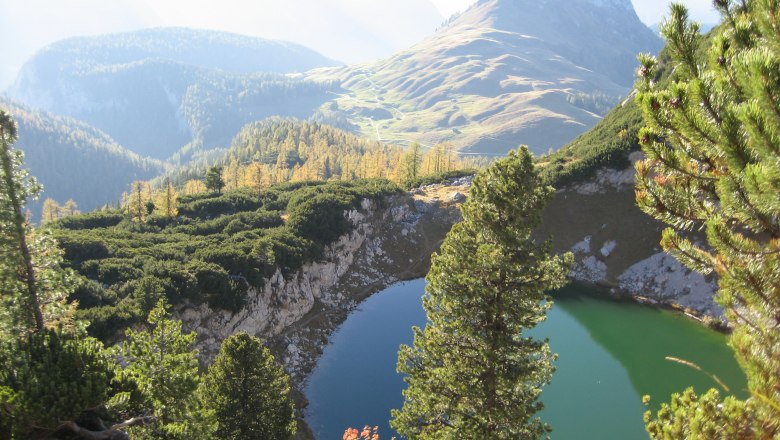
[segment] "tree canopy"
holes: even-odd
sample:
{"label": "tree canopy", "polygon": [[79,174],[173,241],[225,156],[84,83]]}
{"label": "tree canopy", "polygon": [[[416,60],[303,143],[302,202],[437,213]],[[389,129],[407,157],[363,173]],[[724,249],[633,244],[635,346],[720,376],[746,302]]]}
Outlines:
{"label": "tree canopy", "polygon": [[[678,4],[671,6],[671,15],[662,27],[674,62],[674,78],[668,85],[659,88],[653,81],[658,61],[649,55],[640,56],[640,92],[637,97],[647,124],[638,135],[647,159],[638,163],[637,201],[641,209],[672,226],[663,233],[661,245],[689,268],[718,277],[719,288],[717,298],[735,329],[729,341],[747,375],[751,397],[743,401],[730,396],[722,400],[715,389],[699,397],[691,390],[673,396],[671,405],[664,405],[655,417],[647,413],[648,431],[653,439],[681,438],[704,439],[772,439],[780,437],[780,236],[780,32],[780,3],[772,0],[714,1],[725,19],[707,50],[707,63],[701,63],[698,56],[703,40],[697,24],[689,22],[687,8]],[[705,230],[708,245],[696,244],[686,233]]]}
{"label": "tree canopy", "polygon": [[404,391],[405,402],[402,409],[393,411],[392,427],[408,439],[488,438],[493,439],[536,439],[550,430],[535,414],[543,407],[538,400],[542,387],[549,382],[553,371],[552,355],[546,342],[533,339],[525,333],[544,319],[551,303],[546,291],[564,286],[572,256],[550,256],[550,242],[539,242],[531,236],[539,222],[542,209],[553,193],[552,188],[541,186],[528,149],[522,148],[479,173],[474,180],[469,200],[462,206],[464,221],[455,225],[447,236],[439,254],[434,255],[423,302],[429,322],[425,329],[414,328],[414,346],[402,346],[399,352],[398,371],[407,375],[408,389]]}
{"label": "tree canopy", "polygon": [[276,364],[273,356],[268,348],[257,338],[242,332],[231,336],[222,343],[219,354],[205,376],[201,388],[200,395],[205,407],[212,411],[217,421],[216,436],[221,439],[234,440],[292,439],[297,431],[293,405],[289,397],[291,387],[289,378],[282,367]]}

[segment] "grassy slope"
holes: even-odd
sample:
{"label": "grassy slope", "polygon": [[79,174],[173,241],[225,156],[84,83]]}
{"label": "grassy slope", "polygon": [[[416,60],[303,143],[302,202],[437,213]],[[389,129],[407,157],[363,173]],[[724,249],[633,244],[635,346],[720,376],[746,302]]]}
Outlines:
{"label": "grassy slope", "polygon": [[[339,80],[345,89],[319,110],[326,115],[347,117],[365,136],[403,145],[415,140],[425,144],[452,142],[456,147],[483,154],[502,154],[520,144],[527,144],[537,153],[559,147],[598,122],[600,116],[592,110],[612,107],[615,98],[626,93],[629,85],[610,78],[609,73],[631,71],[631,53],[659,49],[651,34],[645,42],[622,42],[610,52],[592,48],[604,42],[603,28],[611,26],[593,17],[593,10],[582,6],[563,17],[539,6],[517,2],[487,1],[476,5],[446,27],[410,49],[375,63],[336,69],[323,69],[310,72],[309,77],[316,80]],[[626,16],[610,17],[621,22],[627,35],[639,35],[644,26]],[[605,57],[590,64],[567,51],[569,46],[590,47],[588,51],[578,51],[579,55],[592,58]],[[575,26],[567,21],[569,16],[589,17]],[[621,76],[625,82],[630,82],[630,73]],[[602,53],[619,53],[611,58]]]}
{"label": "grassy slope", "polygon": [[[612,110],[597,124],[590,130],[584,133],[556,152],[539,158],[538,163],[542,169],[542,176],[548,184],[558,187],[585,180],[593,176],[598,169],[605,167],[623,169],[630,164],[628,158],[629,154],[640,149],[638,133],[644,124],[641,108],[636,104],[633,93]],[[670,60],[667,50],[663,49],[660,54],[656,82],[662,85],[672,80],[672,71],[669,64]]]}
{"label": "grassy slope", "polygon": [[[555,153],[541,157],[538,162],[542,169],[542,175],[549,184],[558,187],[585,180],[594,175],[599,168],[606,167],[620,169],[629,165],[628,156],[631,152],[640,150],[637,135],[644,123],[641,110],[634,100],[633,94],[615,108],[601,121],[590,130],[584,133]],[[671,65],[671,58],[666,48],[660,52],[655,82],[661,87],[675,78]],[[715,27],[704,36],[699,53],[699,59],[705,59],[706,55],[705,51],[714,35],[721,28]]]}

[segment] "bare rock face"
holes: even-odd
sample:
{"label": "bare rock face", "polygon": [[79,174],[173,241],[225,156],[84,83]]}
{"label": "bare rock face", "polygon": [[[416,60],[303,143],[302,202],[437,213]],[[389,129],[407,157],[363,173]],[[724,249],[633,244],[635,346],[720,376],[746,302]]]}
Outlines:
{"label": "bare rock face", "polygon": [[176,310],[177,317],[183,321],[187,330],[198,332],[197,344],[204,362],[209,363],[218,352],[221,341],[241,330],[264,339],[284,364],[296,384],[300,385],[315,363],[330,334],[363,299],[397,281],[421,277],[428,271],[430,255],[437,249],[452,224],[460,219],[459,208],[448,198],[439,200],[409,195],[391,197],[379,203],[364,199],[360,208],[344,212],[345,216],[354,225],[354,229],[326,248],[322,259],[305,265],[297,272],[286,277],[279,270],[261,285],[249,289],[245,306],[236,313],[212,309],[206,304],[184,304]]}
{"label": "bare rock face", "polygon": [[276,335],[305,316],[313,308],[316,300],[328,305],[338,304],[339,297],[329,291],[347,271],[353,262],[356,251],[364,245],[371,230],[369,224],[359,223],[363,215],[351,210],[349,217],[359,225],[354,231],[327,248],[323,261],[308,264],[287,280],[279,269],[261,288],[252,288],[248,291],[246,305],[236,314],[223,310],[215,310],[204,304],[194,307],[185,307],[179,311],[180,318],[199,334],[199,344],[203,355],[209,359],[218,352],[222,340],[237,332],[244,331],[266,338]]}
{"label": "bare rock face", "polygon": [[687,308],[695,310],[707,316],[716,317],[722,316],[723,311],[713,300],[714,293],[717,289],[717,284],[713,278],[707,278],[682,266],[678,261],[668,254],[661,252],[633,265],[618,277],[620,288],[630,292],[640,292],[645,296],[659,302],[671,302]]}
{"label": "bare rock face", "polygon": [[[634,186],[635,172],[633,166],[624,170],[602,169],[591,179],[559,190],[545,212],[543,222],[539,232],[540,237],[552,236],[555,252],[571,251],[575,256],[575,265],[570,276],[573,280],[611,288],[615,293],[649,300],[654,303],[678,306],[709,318],[722,319],[722,310],[713,299],[718,286],[715,280],[689,270],[661,250],[659,244],[661,232],[665,226],[639,210],[635,205]],[[641,153],[633,153],[630,158],[633,163],[642,158]]]}

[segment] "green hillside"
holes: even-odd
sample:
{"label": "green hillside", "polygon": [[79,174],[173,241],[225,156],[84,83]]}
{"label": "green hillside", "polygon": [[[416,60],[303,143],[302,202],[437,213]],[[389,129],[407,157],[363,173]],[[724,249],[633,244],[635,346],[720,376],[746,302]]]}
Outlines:
{"label": "green hillside", "polygon": [[[540,157],[537,162],[542,168],[541,175],[549,184],[558,187],[583,180],[593,176],[597,170],[603,167],[623,168],[629,165],[628,157],[631,152],[639,151],[638,132],[644,125],[642,113],[635,100],[633,93],[613,109],[596,125],[556,152]],[[675,78],[674,72],[671,68],[671,59],[668,48],[664,48],[658,56],[658,64],[654,81],[661,87]],[[703,40],[698,53],[699,59],[705,59],[706,55],[705,51],[722,27],[710,28]]]}
{"label": "green hillside", "polygon": [[199,147],[227,146],[233,135],[246,123],[273,115],[308,116],[327,99],[331,84],[307,81],[288,74],[313,68],[339,64],[309,49],[294,44],[220,32],[177,28],[161,28],[126,33],[66,39],[43,49],[27,62],[9,92],[15,98],[48,111],[81,119],[106,132],[124,146],[139,154],[165,160],[186,145],[192,143]]}
{"label": "green hillside", "polygon": [[142,157],[125,149],[103,132],[83,122],[31,108],[5,98],[0,98],[0,108],[10,113],[18,124],[19,136],[18,146],[25,154],[25,161],[31,172],[43,184],[44,190],[41,198],[28,204],[28,208],[38,217],[42,200],[52,198],[62,203],[71,198],[75,200],[82,211],[92,210],[106,204],[114,204],[130,182],[152,178],[165,170],[161,161]]}
{"label": "green hillside", "polygon": [[417,45],[377,62],[338,68],[321,68],[307,74],[313,80],[338,80],[344,90],[321,108],[323,113],[348,119],[364,136],[403,146],[415,141],[425,144],[451,142],[459,149],[475,153],[502,155],[521,144],[527,144],[537,154],[557,149],[595,125],[631,88],[636,53],[655,52],[662,48],[662,41],[638,19],[629,0],[598,2],[582,0],[552,0],[545,2],[525,0],[487,0],[478,2]]}
{"label": "green hillside", "polygon": [[[638,134],[644,123],[641,110],[635,101],[633,93],[613,109],[597,124],[593,128],[579,136],[558,151],[540,157],[537,162],[542,168],[541,175],[549,184],[558,187],[583,180],[593,176],[599,168],[606,167],[620,169],[629,165],[628,157],[630,153],[640,150]],[[673,73],[668,66],[670,59],[666,48],[658,56],[659,64],[655,81],[662,84],[671,80]]]}
{"label": "green hillside", "polygon": [[140,223],[119,210],[107,210],[66,218],[54,223],[54,231],[69,263],[82,277],[71,299],[79,301],[81,312],[91,323],[91,333],[109,339],[120,329],[141,321],[162,295],[174,304],[187,300],[196,304],[207,302],[211,307],[235,311],[241,308],[247,289],[261,287],[267,278],[279,270],[285,275],[291,275],[305,263],[320,259],[324,247],[351,230],[352,225],[344,216],[344,209],[358,209],[362,198],[376,199],[399,191],[397,186],[385,180],[363,180],[352,182],[305,182],[275,186],[260,193],[246,188],[219,194],[213,193],[181,197],[176,218],[152,216]]}

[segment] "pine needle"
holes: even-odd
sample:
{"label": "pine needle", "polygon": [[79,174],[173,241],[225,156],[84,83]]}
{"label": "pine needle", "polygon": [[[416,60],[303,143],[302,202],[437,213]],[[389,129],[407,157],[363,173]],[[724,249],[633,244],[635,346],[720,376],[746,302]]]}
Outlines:
{"label": "pine needle", "polygon": [[705,374],[715,381],[715,382],[727,392],[729,393],[731,392],[729,387],[719,379],[716,375],[705,370],[701,367],[693,362],[670,356],[666,356],[665,359],[679,364],[687,366]]}

